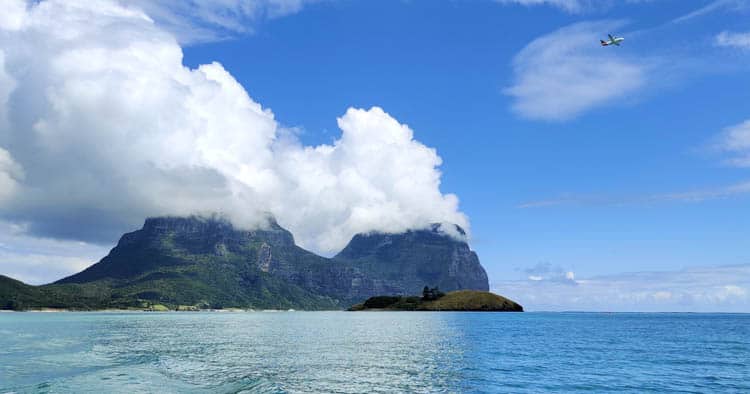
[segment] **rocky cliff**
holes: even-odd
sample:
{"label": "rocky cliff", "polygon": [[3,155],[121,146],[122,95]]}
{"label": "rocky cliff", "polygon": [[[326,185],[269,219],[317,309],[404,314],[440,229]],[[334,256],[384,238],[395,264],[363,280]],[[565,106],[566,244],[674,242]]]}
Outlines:
{"label": "rocky cliff", "polygon": [[[123,235],[115,248],[102,260],[81,272],[46,286],[28,286],[14,299],[0,300],[0,308],[3,304],[45,306],[55,299],[74,297],[77,309],[134,306],[153,303],[190,306],[319,309],[341,309],[375,295],[386,294],[406,295],[419,293],[424,286],[437,286],[446,291],[461,289],[488,290],[487,277],[476,255],[460,237],[463,232],[458,226],[450,236],[439,226],[397,234],[362,234],[355,236],[347,247],[333,259],[321,257],[297,246],[291,233],[271,219],[265,228],[249,231],[235,229],[226,219],[194,217],[164,217],[147,219],[142,229]],[[80,300],[74,295],[62,297],[68,290],[89,297]],[[55,307],[65,307],[65,302],[57,302]],[[52,294],[53,300],[39,294]]]}
{"label": "rocky cliff", "polygon": [[[410,295],[419,294],[424,286],[437,287],[444,291],[451,291],[463,289],[488,291],[489,287],[487,275],[475,252],[471,251],[465,240],[465,231],[457,225],[432,224],[429,229],[413,230],[398,234],[373,233],[356,235],[351,241],[334,259],[349,262],[364,272],[368,278],[375,279],[379,288],[372,294],[385,294]],[[446,229],[445,225],[454,227]]]}

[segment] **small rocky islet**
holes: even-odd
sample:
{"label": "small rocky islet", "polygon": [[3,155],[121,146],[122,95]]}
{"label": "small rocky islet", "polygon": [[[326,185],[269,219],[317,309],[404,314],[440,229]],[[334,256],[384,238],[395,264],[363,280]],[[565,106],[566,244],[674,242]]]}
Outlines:
{"label": "small rocky islet", "polygon": [[425,287],[422,297],[416,296],[377,296],[369,298],[365,302],[354,305],[347,310],[352,311],[449,311],[502,312],[523,312],[523,306],[507,298],[487,291],[465,290],[452,291],[446,294],[438,290]]}

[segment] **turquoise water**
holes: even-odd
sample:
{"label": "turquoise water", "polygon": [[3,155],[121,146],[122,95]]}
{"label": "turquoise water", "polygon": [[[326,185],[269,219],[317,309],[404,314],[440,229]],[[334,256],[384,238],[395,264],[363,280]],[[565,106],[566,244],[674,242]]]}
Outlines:
{"label": "turquoise water", "polygon": [[226,392],[322,392],[326,393],[375,392],[737,392],[750,393],[750,315],[714,314],[472,313],[347,312],[204,313],[0,313],[0,392]]}

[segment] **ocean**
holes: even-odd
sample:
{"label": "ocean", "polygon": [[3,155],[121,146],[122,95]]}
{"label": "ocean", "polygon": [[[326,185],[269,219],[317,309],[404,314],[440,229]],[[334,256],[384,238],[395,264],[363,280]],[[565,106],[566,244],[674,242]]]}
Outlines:
{"label": "ocean", "polygon": [[613,392],[750,393],[750,314],[616,313],[461,313],[439,312],[260,312],[82,313],[64,312],[60,313],[0,313],[0,392],[33,393],[309,393],[438,393],[443,392],[474,393]]}

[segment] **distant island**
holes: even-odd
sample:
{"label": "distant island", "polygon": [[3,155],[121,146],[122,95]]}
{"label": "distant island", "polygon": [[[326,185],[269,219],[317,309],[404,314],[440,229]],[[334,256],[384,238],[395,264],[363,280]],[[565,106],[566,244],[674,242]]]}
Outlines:
{"label": "distant island", "polygon": [[263,310],[343,310],[379,294],[411,295],[419,293],[426,284],[446,290],[489,290],[488,278],[476,255],[466,243],[464,230],[453,224],[436,224],[395,234],[374,232],[357,234],[341,252],[332,258],[319,256],[296,245],[292,234],[270,218],[267,227],[252,230],[238,229],[222,217],[149,217],[140,230],[125,234],[107,256],[97,263],[76,274],[46,285],[34,286],[0,275],[0,310],[95,310],[128,309],[159,311],[170,310],[225,310],[233,308]]}
{"label": "distant island", "polygon": [[397,311],[471,311],[494,312],[523,312],[523,307],[514,301],[487,291],[465,290],[452,291],[446,294],[441,292],[436,288],[432,289],[425,287],[423,291],[423,296],[377,296],[369,298],[365,302],[352,306],[348,311],[372,311],[376,310]]}

